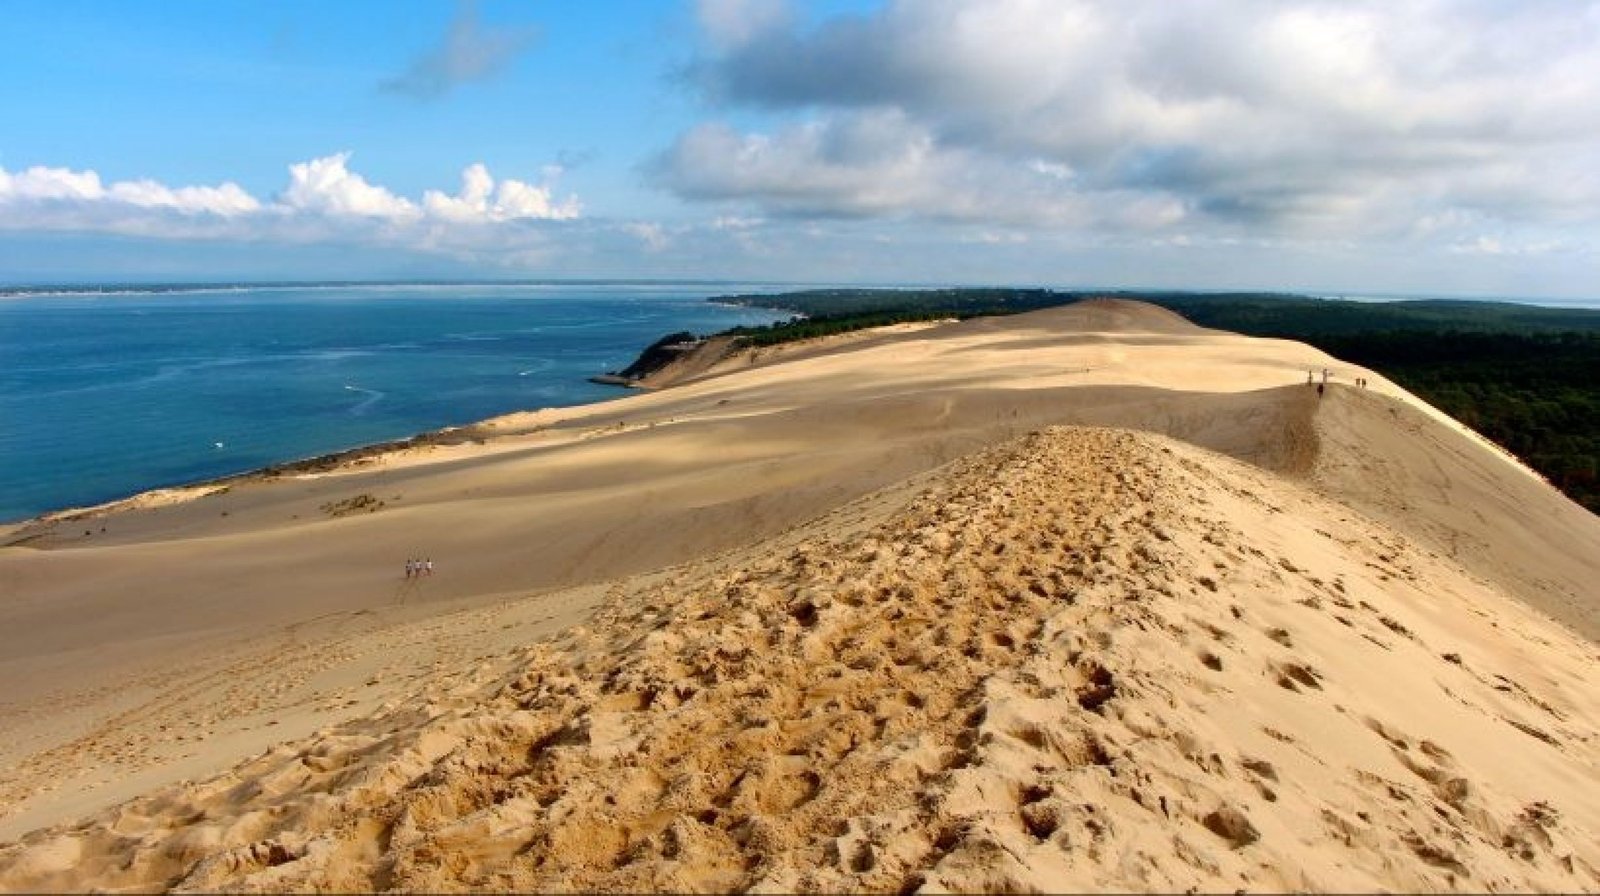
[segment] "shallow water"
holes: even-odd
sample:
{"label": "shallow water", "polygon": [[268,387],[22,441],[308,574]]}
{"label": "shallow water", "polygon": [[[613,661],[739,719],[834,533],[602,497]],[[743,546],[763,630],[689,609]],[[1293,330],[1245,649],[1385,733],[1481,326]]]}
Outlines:
{"label": "shallow water", "polygon": [[272,287],[11,297],[0,301],[0,521],[120,498],[146,489],[195,481],[520,410],[578,404],[620,396],[619,389],[587,383],[586,376],[624,367],[648,343],[677,329],[704,332],[786,318],[788,313],[713,305],[707,296],[760,291],[740,284],[597,285]]}

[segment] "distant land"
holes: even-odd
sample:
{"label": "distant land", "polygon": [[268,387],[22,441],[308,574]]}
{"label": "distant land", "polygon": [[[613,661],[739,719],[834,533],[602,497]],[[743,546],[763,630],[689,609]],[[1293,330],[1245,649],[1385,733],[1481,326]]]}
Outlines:
{"label": "distant land", "polygon": [[1156,296],[1281,297],[1315,301],[1340,301],[1364,304],[1434,301],[1600,310],[1600,296],[1584,297],[1338,293],[1313,290],[1260,291],[1147,289],[1136,287],[953,286],[929,283],[838,283],[823,281],[760,280],[708,276],[700,278],[622,278],[608,277],[488,279],[454,278],[321,280],[98,281],[0,281],[0,298],[55,295],[128,295],[282,289],[415,288],[445,287],[680,286],[702,285],[711,287],[771,289],[789,296],[872,294],[1004,293],[1057,296],[1056,305],[1075,297],[1111,295],[1144,298]]}
{"label": "distant land", "polygon": [[356,289],[458,287],[607,286],[681,286],[685,285],[790,287],[796,284],[724,279],[687,280],[602,278],[587,279],[462,280],[458,279],[419,280],[211,281],[58,283],[8,284],[0,280],[0,298],[76,295],[92,296],[129,295],[144,295],[284,289]]}

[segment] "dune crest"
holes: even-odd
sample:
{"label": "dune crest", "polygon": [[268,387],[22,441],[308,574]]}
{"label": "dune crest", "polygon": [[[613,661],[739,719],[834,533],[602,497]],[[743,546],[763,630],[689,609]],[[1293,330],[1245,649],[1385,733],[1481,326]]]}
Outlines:
{"label": "dune crest", "polygon": [[738,561],[704,560],[655,585],[617,593],[586,627],[471,669],[406,705],[270,751],[209,782],[177,786],[0,849],[0,886],[8,889],[171,888],[182,890],[389,889],[987,891],[1006,889],[1600,890],[1600,801],[1594,647],[1391,529],[1272,473],[1164,437],[1098,428],[1053,428],[963,458],[918,481],[916,498],[860,535],[842,536],[864,513],[855,501]]}

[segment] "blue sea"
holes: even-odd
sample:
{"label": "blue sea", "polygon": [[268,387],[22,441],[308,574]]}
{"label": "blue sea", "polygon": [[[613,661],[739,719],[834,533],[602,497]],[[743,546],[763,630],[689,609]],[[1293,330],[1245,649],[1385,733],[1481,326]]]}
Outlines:
{"label": "blue sea", "polygon": [[151,488],[193,482],[517,411],[585,403],[624,395],[620,389],[588,383],[585,377],[626,366],[649,343],[673,331],[713,332],[740,324],[761,324],[789,317],[783,312],[715,305],[707,297],[764,291],[757,285],[634,284],[305,286],[111,289],[0,297],[0,520],[11,521],[58,509],[118,499]]}

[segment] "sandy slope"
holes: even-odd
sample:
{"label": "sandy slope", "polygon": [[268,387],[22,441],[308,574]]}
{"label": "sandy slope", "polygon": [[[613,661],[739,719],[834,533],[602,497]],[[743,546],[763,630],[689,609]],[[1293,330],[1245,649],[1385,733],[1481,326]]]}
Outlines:
{"label": "sandy slope", "polygon": [[863,534],[838,539],[862,512],[848,506],[754,558],[704,564],[656,585],[617,595],[588,627],[463,672],[403,706],[266,753],[215,780],[161,792],[3,854],[3,882],[11,887],[234,889],[710,889],[847,890],[1325,889],[1600,890],[1600,790],[1594,648],[1378,524],[1351,519],[1345,507],[1256,469],[1165,439],[1106,430],[1056,429],[979,454],[922,481],[914,500]]}
{"label": "sandy slope", "polygon": [[[1506,716],[1556,742],[1498,741],[1469,726],[1463,738],[1538,758],[1540,776],[1480,758],[1468,787],[1500,787],[1478,845],[1539,799],[1563,812],[1558,823],[1592,835],[1594,821],[1540,788],[1586,793],[1594,781],[1593,708],[1562,689],[1593,670],[1593,649],[1503,596],[1509,593],[1595,638],[1600,524],[1505,457],[1374,375],[1370,392],[1336,388],[1321,403],[1304,384],[1305,369],[1330,366],[1344,379],[1365,374],[1302,345],[1200,330],[1157,308],[1113,302],[769,351],[756,361],[737,357],[673,389],[594,407],[511,416],[478,427],[487,443],[424,447],[379,458],[331,475],[234,484],[226,493],[13,531],[0,551],[0,725],[0,837],[80,815],[181,778],[203,779],[285,739],[323,731],[322,751],[363,742],[352,777],[385,776],[389,754],[422,769],[438,756],[406,753],[411,738],[436,739],[414,694],[430,686],[445,717],[495,716],[486,682],[579,661],[598,669],[656,660],[615,649],[646,602],[668,605],[690,592],[719,620],[720,581],[783,557],[800,524],[855,501],[806,532],[850,546],[869,528],[917,525],[916,488],[978,488],[926,472],[1045,424],[1084,423],[1158,431],[1257,465],[1253,471],[1205,456],[1205,470],[1256,479],[1194,492],[1227,510],[1202,516],[1246,533],[1238,543],[1260,549],[1283,528],[1277,519],[1255,531],[1235,520],[1234,488],[1281,507],[1303,501],[1343,553],[1335,565],[1347,582],[1370,581],[1369,605],[1419,638],[1437,626],[1485,653],[1432,645],[1439,676],[1467,674],[1493,696],[1434,678],[1485,724]],[[164,833],[175,817],[144,806],[121,840],[100,829],[7,852],[0,885],[81,885],[94,878],[50,877],[78,849],[88,875],[138,854],[126,883],[149,886],[190,874],[199,855],[297,826],[322,831],[295,808],[227,831]],[[1583,850],[1565,867],[1555,851],[1529,867],[1456,857],[1471,877],[1595,889]],[[397,877],[392,829],[373,843],[327,830],[328,840],[366,856],[357,888],[402,880],[444,886],[445,879]],[[1419,843],[1382,874],[1365,865],[1327,867],[1307,885],[1409,880],[1394,870],[1451,847],[1410,819]],[[1448,627],[1459,613],[1434,606],[1422,626],[1392,606],[1408,587],[1484,609],[1468,631]],[[527,870],[467,854],[458,882],[532,882]],[[608,599],[610,623],[559,647],[518,649],[572,625]],[[381,821],[417,783],[408,778],[360,805]],[[409,586],[398,575],[406,556],[433,555],[440,574]],[[578,674],[563,712],[582,713],[604,681]],[[1258,583],[1289,574],[1281,567],[1251,573],[1234,604],[1253,615]],[[1386,696],[1392,684],[1360,662],[1338,672]],[[1372,618],[1344,596],[1336,634],[1348,636]],[[540,879],[552,887],[607,883],[574,866]],[[1238,725],[1209,734],[1224,754],[1254,743]],[[1415,716],[1408,703],[1381,703],[1368,712],[1389,726]],[[1286,542],[1284,556],[1302,570],[1325,544]],[[678,880],[648,862],[610,883]],[[1271,691],[1250,711],[1264,718],[1298,705]],[[236,793],[206,809],[208,817],[255,811]],[[1323,763],[1342,762],[1340,741],[1306,749]],[[1504,694],[1553,707],[1562,730]],[[1401,656],[1415,641],[1365,625]],[[259,761],[293,767],[300,748],[278,748]],[[159,798],[197,812],[195,789]],[[773,878],[769,884],[829,886],[828,878]],[[362,494],[382,503],[375,512],[344,512]],[[1425,675],[1403,663],[1390,671],[1422,688]],[[1132,875],[1121,886],[1160,887],[1165,877]],[[1039,554],[1030,568],[1066,570],[1054,555]],[[1017,532],[1012,551],[1038,550],[1037,538]],[[1203,553],[1168,560],[1204,568]],[[1151,644],[1157,669],[1172,645]],[[881,875],[860,885],[898,886]],[[334,779],[300,782],[339,790]],[[1073,479],[1100,473],[1068,466]]]}

